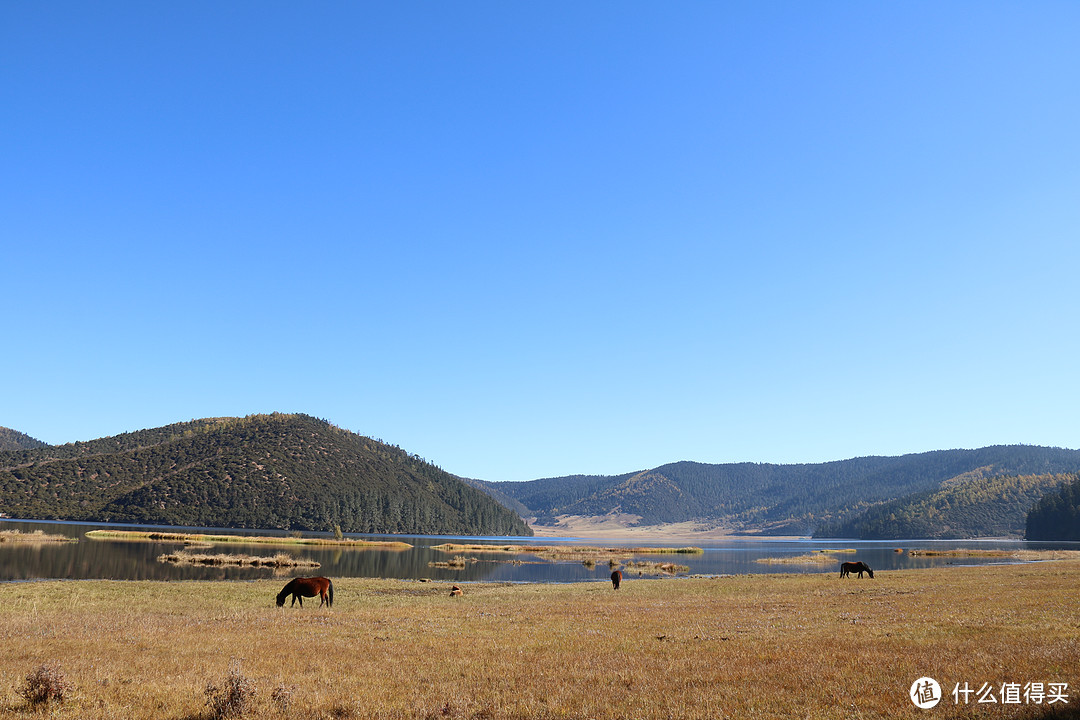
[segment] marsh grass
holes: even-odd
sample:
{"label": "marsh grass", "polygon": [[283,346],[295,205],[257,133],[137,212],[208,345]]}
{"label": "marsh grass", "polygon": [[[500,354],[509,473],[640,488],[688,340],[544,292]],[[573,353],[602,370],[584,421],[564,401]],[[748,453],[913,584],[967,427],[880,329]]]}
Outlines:
{"label": "marsh grass", "polygon": [[755,562],[762,564],[781,564],[804,565],[831,565],[840,562],[839,559],[823,552],[813,552],[813,553],[796,556],[786,556],[757,558]]}
{"label": "marsh grass", "polygon": [[48,712],[53,718],[194,720],[208,717],[206,687],[219,686],[234,663],[243,661],[243,675],[260,691],[251,696],[246,717],[275,718],[286,708],[294,720],[329,718],[573,718],[618,719],[811,718],[1046,718],[1047,706],[954,706],[950,696],[934,711],[917,710],[906,695],[915,678],[936,677],[948,695],[955,683],[1068,682],[1071,709],[1080,703],[1080,603],[1080,561],[879,572],[873,581],[843,582],[828,574],[748,575],[718,579],[626,580],[616,593],[607,582],[568,584],[469,584],[463,597],[448,598],[449,583],[335,578],[335,608],[275,608],[278,581],[234,582],[58,581],[0,586],[0,717],[28,717],[17,689],[28,668],[57,661],[78,690]]}
{"label": "marsh grass", "polygon": [[0,543],[38,544],[55,543],[63,543],[78,542],[78,538],[71,538],[63,535],[55,534],[47,534],[41,530],[37,530],[30,532],[24,532],[20,530],[4,530],[0,532]]}
{"label": "marsh grass", "polygon": [[625,563],[625,568],[631,572],[636,572],[640,575],[644,574],[661,575],[675,575],[681,573],[689,573],[690,567],[670,562],[637,561],[632,560]]}
{"label": "marsh grass", "polygon": [[356,539],[319,538],[307,538],[296,532],[288,537],[270,536],[252,536],[144,531],[92,530],[85,533],[86,538],[102,540],[120,540],[144,542],[167,542],[213,544],[221,543],[244,544],[338,546],[356,549],[370,548],[406,550],[412,547],[409,543],[397,541],[372,541]]}
{"label": "marsh grass", "polygon": [[459,555],[448,561],[430,561],[428,564],[429,567],[445,569],[455,569],[459,570],[465,568],[467,564],[467,559],[463,556]]}
{"label": "marsh grass", "polygon": [[983,549],[960,548],[935,550],[914,549],[907,551],[910,556],[941,557],[973,557],[1014,559],[1028,562],[1052,560],[1080,559],[1080,551],[1074,550],[1039,550]]}
{"label": "marsh grass", "polygon": [[279,552],[272,556],[241,555],[233,554],[215,554],[191,553],[183,551],[172,552],[157,556],[157,562],[179,564],[221,566],[228,565],[275,568],[308,567],[320,567],[320,563],[311,559],[299,557],[283,552]]}
{"label": "marsh grass", "polygon": [[700,547],[605,547],[566,545],[497,545],[446,543],[432,548],[448,553],[453,552],[459,553],[451,560],[428,562],[429,567],[445,569],[463,569],[467,562],[504,562],[519,564],[528,562],[517,557],[509,560],[468,557],[460,553],[486,555],[530,555],[540,558],[540,562],[579,562],[591,570],[601,563],[605,563],[612,569],[623,567],[640,575],[672,575],[689,572],[689,567],[671,562],[633,560],[636,556],[664,554],[694,554],[704,552]]}
{"label": "marsh grass", "polygon": [[604,547],[553,544],[555,545],[497,545],[446,543],[432,548],[446,552],[510,553],[560,557],[575,557],[602,555],[634,556],[656,554],[702,554],[704,549],[697,547]]}

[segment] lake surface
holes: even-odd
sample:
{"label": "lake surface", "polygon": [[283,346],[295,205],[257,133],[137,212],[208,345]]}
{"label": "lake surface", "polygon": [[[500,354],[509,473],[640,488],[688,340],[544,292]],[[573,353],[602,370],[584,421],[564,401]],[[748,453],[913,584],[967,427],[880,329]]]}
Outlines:
{"label": "lake surface", "polygon": [[[284,572],[257,568],[184,566],[158,562],[157,556],[185,548],[182,543],[87,539],[84,533],[98,528],[197,532],[250,535],[286,535],[280,531],[238,530],[30,521],[0,520],[0,529],[36,530],[73,537],[79,542],[42,544],[0,543],[0,582],[39,579],[186,580],[243,580],[316,574],[334,577],[356,577],[503,582],[607,582],[611,569],[604,563],[590,568],[576,560],[551,562],[532,555],[462,553],[479,562],[468,562],[462,570],[432,567],[428,563],[449,560],[455,555],[432,547],[449,542],[492,544],[571,544],[609,547],[682,546],[691,544],[704,550],[702,554],[642,555],[640,560],[670,562],[690,567],[687,574],[714,575],[765,573],[839,573],[839,561],[862,560],[878,571],[951,565],[974,565],[1006,562],[1000,558],[934,557],[912,556],[908,550],[964,548],[995,549],[1080,549],[1080,543],[1042,543],[1002,540],[962,540],[958,541],[904,540],[881,541],[739,538],[694,542],[676,541],[662,543],[570,538],[539,538],[346,535],[365,539],[403,541],[414,546],[408,550],[362,549],[311,546],[221,545],[192,552],[272,555],[283,551],[320,562],[319,569],[290,569]],[[838,553],[837,562],[825,565],[763,564],[758,559],[803,556],[818,550],[855,549],[855,553]],[[628,580],[638,573],[624,570]]]}

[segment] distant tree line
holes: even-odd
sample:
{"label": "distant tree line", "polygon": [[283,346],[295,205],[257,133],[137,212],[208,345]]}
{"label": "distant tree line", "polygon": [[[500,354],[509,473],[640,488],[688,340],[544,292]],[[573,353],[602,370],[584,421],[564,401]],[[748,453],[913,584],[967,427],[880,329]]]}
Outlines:
{"label": "distant tree line", "polygon": [[1027,516],[1025,537],[1029,540],[1052,541],[1080,541],[1080,475],[1074,475],[1058,491],[1049,493],[1037,502]]}

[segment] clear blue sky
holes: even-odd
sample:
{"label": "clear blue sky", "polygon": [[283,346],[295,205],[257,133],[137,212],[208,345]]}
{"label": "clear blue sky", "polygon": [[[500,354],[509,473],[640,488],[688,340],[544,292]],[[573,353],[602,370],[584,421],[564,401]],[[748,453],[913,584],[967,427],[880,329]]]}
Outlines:
{"label": "clear blue sky", "polygon": [[401,446],[457,474],[491,480],[518,480],[577,473],[614,474],[679,460],[809,462],[1006,443],[1080,447],[1080,6],[1074,2],[837,3],[829,2],[413,2],[11,2],[0,4],[0,296],[4,319],[0,369],[0,424],[52,443],[84,440],[201,417],[299,411]]}

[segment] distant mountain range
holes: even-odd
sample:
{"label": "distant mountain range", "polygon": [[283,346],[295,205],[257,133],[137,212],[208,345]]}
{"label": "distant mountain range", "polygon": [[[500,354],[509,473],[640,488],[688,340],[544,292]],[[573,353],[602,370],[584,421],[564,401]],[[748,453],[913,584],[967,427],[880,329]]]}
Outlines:
{"label": "distant mountain range", "polygon": [[1043,495],[1064,485],[1080,468],[1080,450],[1017,445],[967,450],[946,450],[892,457],[869,457],[817,464],[710,464],[680,462],[617,476],[573,476],[521,482],[476,483],[506,503],[519,503],[518,512],[540,525],[553,525],[560,516],[636,515],[639,526],[694,521],[741,533],[893,538],[930,537],[1022,536],[1027,512]]}
{"label": "distant mountain range", "polygon": [[[490,482],[456,477],[398,447],[351,433],[307,415],[272,414],[235,418],[211,418],[54,447],[11,429],[0,428],[0,511],[12,517],[206,526],[355,532],[478,535],[532,535],[522,517],[539,526],[554,526],[560,518],[627,518],[641,526],[691,522],[745,534],[878,538],[1023,536],[1029,509],[1080,477],[1080,450],[1018,445],[939,451],[893,457],[868,457],[817,464],[711,464],[680,462],[617,476],[573,476],[521,482]],[[1072,494],[1042,504],[1057,525],[1068,524]]]}
{"label": "distant mountain range", "polygon": [[234,418],[209,418],[90,441],[52,447],[9,429],[0,436],[0,511],[12,517],[201,526],[382,533],[532,535],[520,517],[458,478],[401,449],[344,430],[310,416],[276,414]]}

